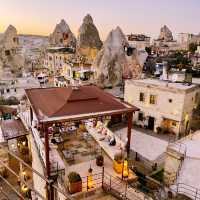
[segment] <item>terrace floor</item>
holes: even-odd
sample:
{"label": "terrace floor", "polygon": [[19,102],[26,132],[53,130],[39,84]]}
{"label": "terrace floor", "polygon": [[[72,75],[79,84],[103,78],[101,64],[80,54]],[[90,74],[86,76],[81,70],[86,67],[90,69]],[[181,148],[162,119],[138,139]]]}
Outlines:
{"label": "terrace floor", "polygon": [[[136,152],[143,157],[148,161],[153,163],[158,161],[157,160],[166,152],[167,145],[168,147],[168,142],[165,140],[145,133],[135,129],[132,129],[132,134],[130,148],[135,152]],[[125,141],[127,136],[127,128],[121,128],[123,129],[118,129],[113,132],[122,140]]]}
{"label": "terrace floor", "polygon": [[[64,163],[65,167],[65,176],[63,173],[61,180],[61,184],[67,184],[65,180],[67,176],[70,172],[75,172],[79,173],[82,179],[82,192],[88,192],[88,186],[87,188],[88,178],[89,174],[88,171],[91,167],[93,169],[92,174],[92,181],[94,190],[102,187],[102,179],[108,185],[112,181],[117,188],[113,188],[118,192],[123,193],[126,189],[126,181],[121,180],[123,174],[117,174],[113,167],[113,162],[114,156],[116,152],[122,151],[118,143],[123,141],[116,139],[116,145],[112,146],[109,145],[109,141],[105,137],[102,141],[103,133],[98,132],[98,128],[89,127],[88,125],[85,130],[80,130],[80,128],[70,133],[69,132],[65,132],[61,134],[61,141],[58,145],[58,151]],[[96,155],[102,154],[104,158],[104,168],[100,167],[96,165]],[[132,189],[129,194],[134,196],[133,200],[137,197],[144,197],[144,194],[138,191]],[[129,181],[137,181],[137,177],[134,173],[130,171],[129,176]],[[107,196],[95,198],[101,200],[114,200],[115,198],[105,195]],[[105,170],[103,174],[103,169]]]}
{"label": "terrace floor", "polygon": [[[151,130],[143,128],[138,127],[140,126],[133,125],[133,128],[132,129],[145,134],[155,137],[159,139],[164,140],[168,142],[174,142],[179,138],[176,138],[176,135],[169,133],[165,134],[161,134],[160,132],[160,134],[156,133]],[[126,126],[126,124],[122,124],[124,123],[117,125],[110,129],[115,132],[116,131],[122,129],[124,129]]]}
{"label": "terrace floor", "polygon": [[64,143],[60,144],[58,149],[62,159],[64,159],[65,163],[66,163],[70,166],[73,166],[82,163],[87,162],[96,158],[97,153],[101,153],[101,148],[97,145],[96,141],[88,134],[89,133],[77,131],[75,134],[75,132],[69,135],[70,134],[65,134],[63,137]]}

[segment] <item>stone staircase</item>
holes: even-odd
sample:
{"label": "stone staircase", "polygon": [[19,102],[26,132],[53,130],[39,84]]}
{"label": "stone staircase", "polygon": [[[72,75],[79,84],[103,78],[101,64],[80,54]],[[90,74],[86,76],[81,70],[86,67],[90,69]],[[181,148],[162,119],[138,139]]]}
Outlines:
{"label": "stone staircase", "polygon": [[166,153],[166,160],[165,165],[164,180],[165,184],[169,186],[174,184],[176,181],[179,175],[180,171],[182,167],[182,165],[186,156],[186,147],[181,143],[173,143],[168,145]]}

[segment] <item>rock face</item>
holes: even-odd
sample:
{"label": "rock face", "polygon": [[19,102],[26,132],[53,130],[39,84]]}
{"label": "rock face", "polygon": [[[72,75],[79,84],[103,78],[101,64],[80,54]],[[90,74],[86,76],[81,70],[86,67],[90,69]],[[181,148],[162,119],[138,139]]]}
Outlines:
{"label": "rock face", "polygon": [[9,25],[5,32],[4,32],[2,36],[1,34],[0,44],[0,48],[8,52],[3,52],[9,54],[15,53],[13,52],[19,45],[19,39],[17,33],[17,31],[15,27],[11,25]]}
{"label": "rock face", "polygon": [[18,52],[17,52],[19,45],[19,39],[17,33],[17,31],[15,27],[11,25],[9,25],[5,32],[1,35],[0,42],[0,67],[4,72],[4,69],[5,67],[10,69],[13,73],[19,73],[21,68],[24,66],[24,59],[22,56],[18,55]]}
{"label": "rock face", "polygon": [[161,28],[159,38],[157,39],[161,40],[168,41],[173,41],[173,37],[172,33],[169,28],[165,25]]}
{"label": "rock face", "polygon": [[[130,49],[128,46],[128,43],[125,36],[122,31],[118,26],[117,28],[111,31],[108,36],[104,44],[103,43],[103,47],[98,53],[93,65],[95,69],[96,74],[95,72],[97,83],[98,85],[102,87],[108,87],[112,86],[113,87],[121,84],[122,83],[122,79],[123,77],[128,78],[140,78],[142,70],[142,65],[140,65],[144,62],[139,59],[139,54],[136,49]],[[128,47],[126,51],[125,52],[125,47]]]}
{"label": "rock face", "polygon": [[137,49],[133,49],[133,52],[131,56],[127,56],[126,54],[127,63],[124,65],[123,72],[123,78],[128,79],[140,79],[141,77],[144,64],[145,63],[148,56],[147,52],[144,50],[142,50],[138,51]]}
{"label": "rock face", "polygon": [[56,26],[52,34],[50,35],[49,40],[50,44],[54,46],[70,46],[75,47],[76,45],[76,39],[72,32],[71,31],[68,25],[63,18],[60,23],[56,25]]}
{"label": "rock face", "polygon": [[101,49],[102,45],[102,41],[100,39],[99,33],[95,25],[94,25],[92,17],[89,14],[84,17],[83,22],[79,29],[78,33],[77,44],[77,50],[80,55],[83,55],[92,59],[96,57],[97,52]]}

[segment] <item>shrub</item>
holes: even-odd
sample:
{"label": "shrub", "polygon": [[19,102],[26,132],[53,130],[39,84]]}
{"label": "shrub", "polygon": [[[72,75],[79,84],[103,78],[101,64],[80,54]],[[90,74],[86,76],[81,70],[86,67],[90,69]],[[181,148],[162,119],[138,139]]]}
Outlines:
{"label": "shrub", "polygon": [[72,183],[80,182],[81,180],[81,178],[79,174],[75,172],[70,172],[68,175],[69,182]]}
{"label": "shrub", "polygon": [[16,97],[12,96],[7,99],[6,100],[7,104],[10,105],[18,105],[20,103],[18,99]]}
{"label": "shrub", "polygon": [[161,133],[162,132],[162,128],[160,127],[155,128],[157,129],[157,133]]}
{"label": "shrub", "polygon": [[114,160],[118,163],[122,163],[123,159],[123,154],[121,153],[117,153],[116,155],[115,153]]}
{"label": "shrub", "polygon": [[98,155],[96,158],[96,162],[97,166],[103,166],[104,162],[104,158],[103,155]]}

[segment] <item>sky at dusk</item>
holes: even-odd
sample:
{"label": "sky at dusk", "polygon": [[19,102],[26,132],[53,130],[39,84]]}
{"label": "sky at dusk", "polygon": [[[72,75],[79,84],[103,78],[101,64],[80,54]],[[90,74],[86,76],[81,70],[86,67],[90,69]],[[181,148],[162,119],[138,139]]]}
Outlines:
{"label": "sky at dusk", "polygon": [[200,33],[200,0],[0,0],[0,32],[3,32],[9,24],[15,25],[19,33],[36,34],[49,35],[53,30],[55,26],[62,18],[66,20],[74,34],[76,35],[83,18],[87,13],[91,14],[100,33],[101,38],[105,39],[109,31],[117,26],[121,27],[124,33],[144,33],[150,36],[157,37],[161,26],[165,24],[173,31],[174,35],[180,32]]}

